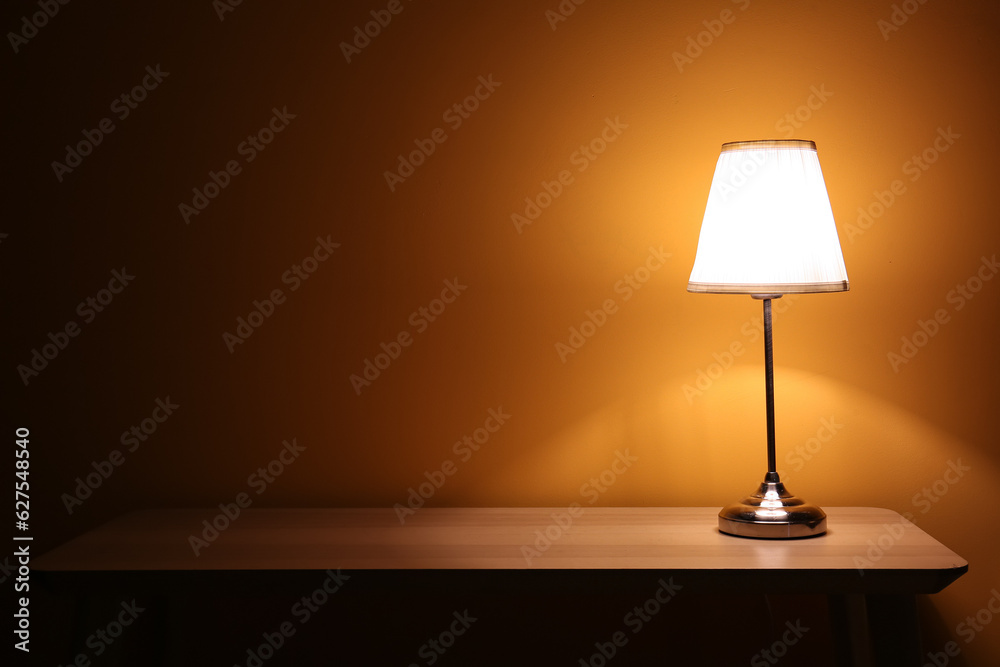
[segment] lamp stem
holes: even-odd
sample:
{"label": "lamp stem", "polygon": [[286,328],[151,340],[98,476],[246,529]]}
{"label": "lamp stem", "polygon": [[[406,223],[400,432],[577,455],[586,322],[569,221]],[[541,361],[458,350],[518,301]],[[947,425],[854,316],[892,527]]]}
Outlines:
{"label": "lamp stem", "polygon": [[723,533],[745,537],[766,538],[792,538],[817,536],[826,532],[826,514],[818,506],[807,503],[787,491],[776,470],[773,365],[772,320],[772,298],[780,298],[782,294],[770,293],[766,294],[751,294],[752,298],[763,300],[764,319],[765,373],[767,427],[768,471],[756,492],[738,502],[725,506],[719,513],[719,530]]}
{"label": "lamp stem", "polygon": [[764,339],[766,402],[767,436],[768,476],[773,472],[776,477],[775,429],[774,404],[773,357],[771,299],[766,297],[763,301],[764,319]]}

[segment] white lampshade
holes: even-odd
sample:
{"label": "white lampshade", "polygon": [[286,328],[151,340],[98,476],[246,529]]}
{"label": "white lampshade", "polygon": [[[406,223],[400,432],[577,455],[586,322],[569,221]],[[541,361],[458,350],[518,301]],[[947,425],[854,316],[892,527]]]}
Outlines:
{"label": "white lampshade", "polygon": [[845,291],[850,288],[831,207],[814,142],[799,140],[764,140],[723,143],[715,172],[701,228],[696,256],[688,285],[689,292],[757,294],[777,294]]}

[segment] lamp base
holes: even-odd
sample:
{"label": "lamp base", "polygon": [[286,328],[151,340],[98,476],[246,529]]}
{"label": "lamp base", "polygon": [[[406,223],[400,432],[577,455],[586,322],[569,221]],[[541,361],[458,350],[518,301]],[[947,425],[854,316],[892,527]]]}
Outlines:
{"label": "lamp base", "polygon": [[790,494],[779,480],[777,473],[769,472],[756,492],[743,500],[724,507],[718,515],[718,527],[721,532],[735,536],[770,539],[787,539],[819,536],[826,532],[826,513],[820,508]]}

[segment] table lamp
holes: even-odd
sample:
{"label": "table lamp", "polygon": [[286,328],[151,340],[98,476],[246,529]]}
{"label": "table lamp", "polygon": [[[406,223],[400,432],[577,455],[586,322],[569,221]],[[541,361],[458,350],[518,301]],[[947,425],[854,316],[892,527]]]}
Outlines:
{"label": "table lamp", "polygon": [[746,294],[763,301],[768,470],[757,491],[740,501],[724,507],[717,517],[720,532],[745,537],[784,539],[817,536],[826,532],[826,514],[822,509],[787,492],[776,471],[771,300],[789,294],[848,291],[849,283],[832,211],[814,142],[801,140],[757,140],[726,143],[722,145],[702,223],[695,260],[687,288],[689,292],[733,294]]}

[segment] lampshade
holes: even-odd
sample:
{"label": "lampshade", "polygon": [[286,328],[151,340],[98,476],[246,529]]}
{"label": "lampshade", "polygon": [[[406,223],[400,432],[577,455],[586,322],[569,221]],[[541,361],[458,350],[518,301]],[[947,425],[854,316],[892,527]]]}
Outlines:
{"label": "lampshade", "polygon": [[688,284],[689,292],[755,294],[778,294],[845,291],[850,288],[831,207],[814,142],[799,140],[763,140],[734,142],[723,144],[714,175],[702,224],[695,261]]}

